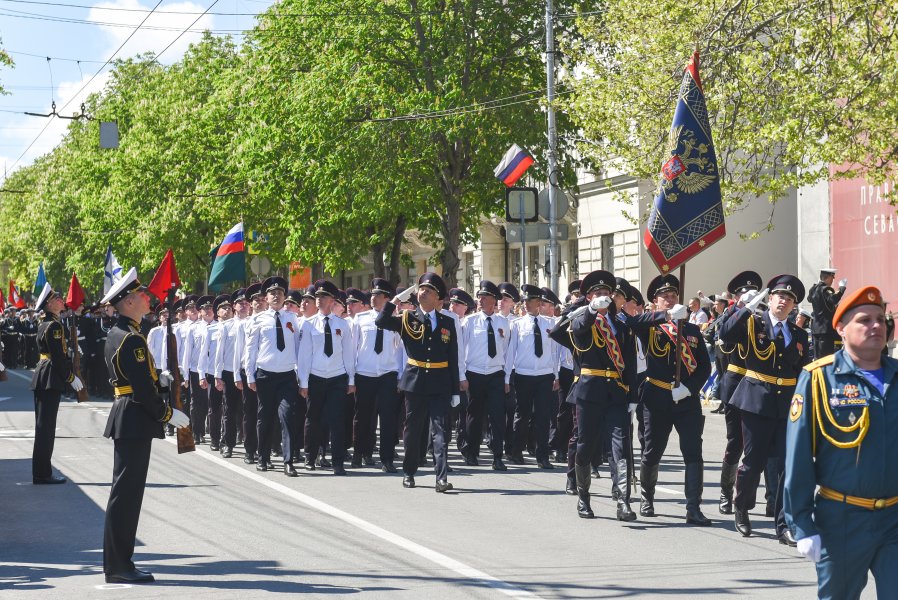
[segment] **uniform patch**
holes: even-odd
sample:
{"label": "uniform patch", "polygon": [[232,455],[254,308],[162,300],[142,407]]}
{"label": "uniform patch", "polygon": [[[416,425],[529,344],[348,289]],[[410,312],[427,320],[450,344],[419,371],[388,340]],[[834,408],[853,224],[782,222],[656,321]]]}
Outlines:
{"label": "uniform patch", "polygon": [[63,333],[60,329],[55,329],[53,332],[53,338],[56,339],[62,339]]}
{"label": "uniform patch", "polygon": [[797,421],[800,417],[802,413],[804,400],[802,395],[798,394],[795,394],[791,402],[790,409],[790,420],[793,422]]}
{"label": "uniform patch", "polygon": [[134,350],[135,359],[139,362],[145,362],[146,360],[146,353],[144,349],[142,348],[138,348]]}
{"label": "uniform patch", "polygon": [[441,338],[444,343],[448,343],[450,340],[450,334],[449,330],[445,328],[441,328],[440,332],[441,334]]}

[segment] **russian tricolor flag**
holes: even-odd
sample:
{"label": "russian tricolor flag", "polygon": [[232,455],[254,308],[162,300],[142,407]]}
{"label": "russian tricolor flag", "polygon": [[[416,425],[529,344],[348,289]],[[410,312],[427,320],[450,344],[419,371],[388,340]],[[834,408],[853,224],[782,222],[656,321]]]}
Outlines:
{"label": "russian tricolor flag", "polygon": [[494,170],[495,176],[507,186],[512,187],[535,161],[528,151],[524,150],[516,144],[513,144],[505,154],[502,160]]}
{"label": "russian tricolor flag", "polygon": [[232,227],[219,245],[215,253],[209,280],[209,288],[216,290],[224,287],[226,283],[246,280],[244,230],[242,222]]}

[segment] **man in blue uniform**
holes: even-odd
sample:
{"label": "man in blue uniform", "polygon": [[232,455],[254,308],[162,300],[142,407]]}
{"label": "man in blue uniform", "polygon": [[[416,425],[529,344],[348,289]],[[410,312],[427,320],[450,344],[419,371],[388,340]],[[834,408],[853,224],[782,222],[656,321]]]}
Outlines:
{"label": "man in blue uniform", "polygon": [[870,570],[875,578],[878,598],[894,598],[898,587],[898,457],[898,409],[898,361],[881,354],[887,340],[882,294],[876,287],[866,286],[843,298],[831,320],[844,348],[806,366],[801,374],[790,405],[786,444],[785,517],[795,536],[799,553],[816,563],[819,599],[859,599]]}

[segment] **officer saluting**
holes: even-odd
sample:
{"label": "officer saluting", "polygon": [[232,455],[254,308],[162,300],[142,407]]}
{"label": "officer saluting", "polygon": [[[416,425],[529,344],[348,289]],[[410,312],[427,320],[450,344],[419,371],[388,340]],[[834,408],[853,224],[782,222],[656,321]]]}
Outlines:
{"label": "officer saluting", "polygon": [[115,307],[119,314],[118,320],[108,333],[105,348],[105,358],[115,397],[103,436],[114,439],[114,457],[113,476],[104,527],[104,570],[106,583],[141,583],[154,581],[152,574],[135,568],[132,558],[149,463],[152,438],[164,438],[163,425],[167,423],[180,428],[189,425],[189,418],[183,413],[170,407],[161,396],[161,387],[170,383],[164,375],[158,375],[146,341],[139,331],[140,319],[149,312],[149,299],[137,278],[136,271],[133,267],[122,279],[114,284],[102,301]]}
{"label": "officer saluting", "polygon": [[898,587],[898,459],[898,412],[898,361],[881,354],[888,339],[881,290],[869,285],[842,299],[831,321],[843,342],[843,348],[806,366],[800,376],[790,405],[786,447],[785,516],[797,539],[798,552],[816,563],[819,599],[859,598],[867,580],[867,571],[873,571],[878,598],[893,598]]}
{"label": "officer saluting", "polygon": [[84,388],[82,383],[72,370],[72,364],[66,352],[66,338],[64,329],[59,319],[59,313],[64,307],[64,302],[60,295],[51,288],[49,284],[45,284],[36,304],[36,310],[44,310],[45,314],[44,321],[39,324],[37,337],[40,359],[32,378],[31,388],[34,392],[35,410],[35,433],[32,463],[33,484],[65,484],[66,478],[52,474],[51,460],[55,439],[56,422],[61,393],[70,387],[77,392]]}
{"label": "officer saluting", "polygon": [[831,267],[820,270],[820,280],[811,287],[808,293],[808,299],[811,303],[813,311],[811,328],[816,358],[822,358],[833,353],[837,346],[841,343],[832,323],[834,314],[847,286],[847,279],[843,279],[838,282],[839,288],[838,292],[833,289],[832,285],[835,277],[836,269]]}
{"label": "officer saluting", "polygon": [[447,295],[446,285],[436,273],[425,273],[418,279],[417,296],[419,306],[416,311],[404,310],[400,316],[393,316],[396,306],[408,300],[416,288],[410,287],[385,305],[374,322],[378,327],[399,332],[407,355],[407,364],[400,380],[400,389],[406,393],[406,427],[404,436],[405,456],[403,463],[403,486],[407,488],[416,487],[414,478],[421,456],[420,445],[424,436],[428,413],[433,440],[436,478],[435,490],[439,493],[453,488],[447,480],[448,469],[444,429],[450,403],[459,404],[459,392],[458,342],[453,320],[440,312],[441,302]]}

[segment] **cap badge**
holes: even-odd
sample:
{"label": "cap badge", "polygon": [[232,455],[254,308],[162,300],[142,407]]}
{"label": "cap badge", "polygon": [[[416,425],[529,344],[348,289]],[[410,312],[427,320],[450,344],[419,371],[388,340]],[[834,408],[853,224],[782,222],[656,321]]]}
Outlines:
{"label": "cap badge", "polygon": [[875,295],[873,292],[869,292],[867,295],[868,300],[873,301],[875,301],[876,296]]}

